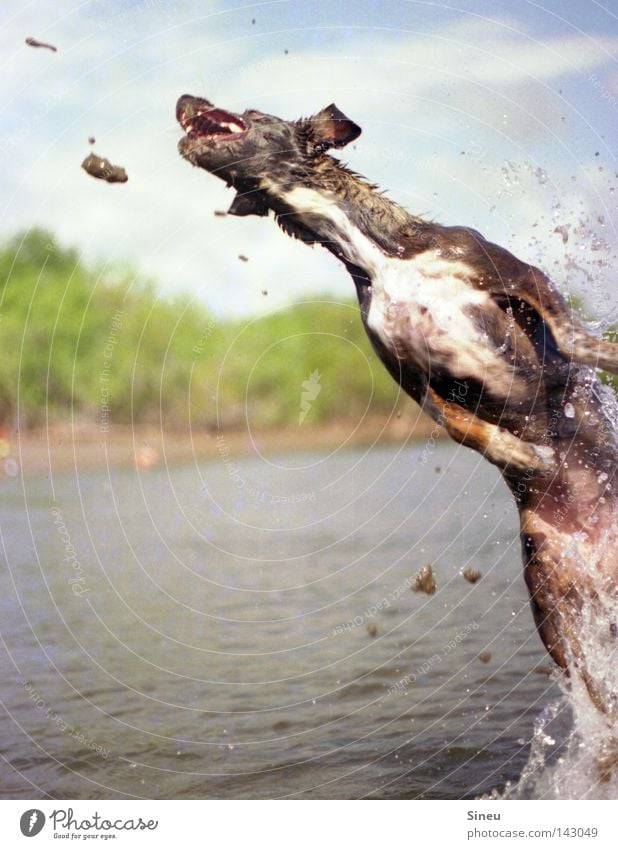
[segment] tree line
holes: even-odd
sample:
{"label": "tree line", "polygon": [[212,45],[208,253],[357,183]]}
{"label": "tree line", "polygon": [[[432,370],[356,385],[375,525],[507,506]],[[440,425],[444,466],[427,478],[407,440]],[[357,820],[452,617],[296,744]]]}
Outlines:
{"label": "tree line", "polygon": [[402,396],[371,350],[362,327],[356,303],[317,298],[259,318],[240,320],[219,320],[199,300],[188,294],[171,298],[162,294],[154,283],[126,269],[87,266],[74,249],[61,246],[50,232],[38,229],[14,236],[0,249],[0,329],[3,355],[0,359],[0,423],[4,426],[37,427],[69,418],[100,425],[156,423],[204,428],[245,426],[272,428],[307,422],[316,424],[332,420],[357,420],[367,413],[390,414]]}

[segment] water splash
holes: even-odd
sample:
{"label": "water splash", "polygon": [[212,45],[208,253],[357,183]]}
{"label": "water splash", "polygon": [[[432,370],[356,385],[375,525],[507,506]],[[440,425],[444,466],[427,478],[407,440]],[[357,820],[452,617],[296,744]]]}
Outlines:
{"label": "water splash", "polygon": [[594,166],[582,166],[582,171],[570,176],[573,187],[581,185],[581,192],[575,192],[559,177],[556,182],[546,170],[532,162],[505,160],[494,174],[496,178],[492,210],[519,204],[526,210],[531,199],[537,198],[548,213],[539,214],[529,225],[526,245],[517,245],[515,252],[523,253],[549,275],[564,296],[579,303],[578,310],[594,333],[603,333],[618,324],[618,304],[612,294],[611,275],[618,262],[617,242],[613,216],[618,210],[615,200],[618,174],[596,162]]}
{"label": "water splash", "polygon": [[[607,586],[601,586],[602,572],[611,572],[612,557],[616,557],[618,514],[609,522],[593,557],[578,557],[581,575],[589,577],[597,597],[583,602],[577,636],[583,663],[607,712],[598,709],[584,681],[576,673],[569,678],[561,672],[554,673],[562,695],[544,708],[535,723],[528,760],[518,780],[490,794],[492,799],[618,799],[618,600],[610,584],[618,580],[616,565]],[[550,215],[540,215],[527,236],[526,257],[545,270],[566,297],[570,298],[592,332],[599,335],[618,326],[618,307],[610,285],[611,271],[618,263],[618,249],[611,214],[616,211],[615,193],[617,173],[599,168],[595,184],[599,193],[578,196],[559,190],[546,172],[527,163],[505,162],[499,174],[499,195],[513,200],[538,190],[549,195]],[[605,438],[618,440],[618,398],[611,387],[598,385],[594,369],[579,367],[577,375],[582,397],[594,394],[604,410],[610,429]],[[596,510],[590,514],[589,526],[598,528],[606,498],[600,496]],[[599,490],[614,488],[606,470],[600,468],[597,478]],[[574,417],[575,408],[569,399],[562,410],[566,419]],[[573,538],[572,543],[579,552],[587,551],[586,541]],[[590,178],[589,169],[583,171],[585,190]]]}
{"label": "water splash", "polygon": [[494,791],[485,798],[500,799],[618,799],[618,628],[618,603],[606,597],[603,601],[604,614],[599,615],[599,603],[585,605],[583,610],[582,635],[587,668],[597,681],[602,681],[605,700],[614,707],[613,716],[600,712],[592,702],[588,690],[580,678],[567,679],[563,674],[557,680],[563,696],[547,705],[535,722],[529,758],[517,782],[509,782],[502,792]]}

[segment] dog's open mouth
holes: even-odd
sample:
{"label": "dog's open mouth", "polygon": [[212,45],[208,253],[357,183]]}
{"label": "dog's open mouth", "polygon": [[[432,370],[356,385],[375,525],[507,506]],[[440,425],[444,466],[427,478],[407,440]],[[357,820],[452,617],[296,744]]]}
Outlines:
{"label": "dog's open mouth", "polygon": [[204,141],[232,140],[240,136],[247,131],[247,126],[239,116],[214,107],[207,101],[190,98],[186,96],[179,100],[177,107],[177,118],[189,138]]}

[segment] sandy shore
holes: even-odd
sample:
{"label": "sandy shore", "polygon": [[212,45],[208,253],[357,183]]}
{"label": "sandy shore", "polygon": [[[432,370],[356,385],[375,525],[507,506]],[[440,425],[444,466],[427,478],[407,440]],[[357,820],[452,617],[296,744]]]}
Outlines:
{"label": "sandy shore", "polygon": [[383,444],[425,439],[436,426],[416,408],[411,408],[386,420],[383,416],[365,417],[360,423],[340,421],[312,427],[301,426],[269,431],[252,432],[248,430],[228,429],[216,431],[170,428],[142,425],[136,427],[112,425],[105,431],[90,423],[55,424],[48,429],[24,431],[5,429],[0,436],[0,477],[5,478],[47,476],[51,473],[134,466],[144,470],[164,464],[170,465],[207,460],[215,457],[282,453],[303,450],[332,450],[376,443]]}

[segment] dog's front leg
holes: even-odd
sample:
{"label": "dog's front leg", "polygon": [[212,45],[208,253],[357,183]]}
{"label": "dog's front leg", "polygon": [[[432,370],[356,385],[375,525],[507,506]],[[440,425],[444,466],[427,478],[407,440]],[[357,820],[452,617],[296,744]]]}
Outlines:
{"label": "dog's front leg", "polygon": [[554,453],[551,448],[523,441],[499,426],[485,421],[453,401],[442,398],[436,391],[429,386],[422,406],[447,432],[457,442],[481,453],[487,459],[502,470],[520,473],[548,473],[555,467]]}

